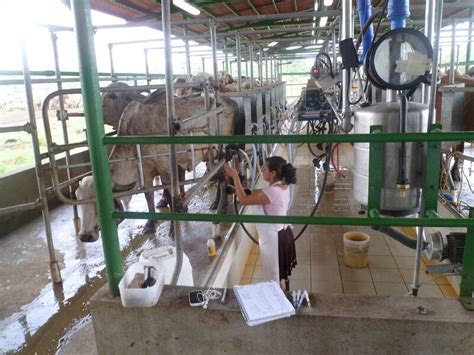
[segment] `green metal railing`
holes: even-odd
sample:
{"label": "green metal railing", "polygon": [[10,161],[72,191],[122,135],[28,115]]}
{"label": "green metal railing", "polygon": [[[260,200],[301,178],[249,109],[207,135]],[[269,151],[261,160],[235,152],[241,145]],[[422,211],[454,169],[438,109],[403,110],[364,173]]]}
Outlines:
{"label": "green metal railing", "polygon": [[[433,191],[437,191],[439,182],[435,166],[439,164],[440,153],[439,148],[441,141],[474,141],[474,132],[441,132],[439,127],[431,126],[429,133],[411,133],[395,134],[381,133],[381,127],[372,127],[369,134],[346,135],[268,136],[172,136],[104,137],[102,110],[99,94],[90,12],[90,2],[86,0],[72,0],[81,68],[81,83],[84,90],[84,104],[89,135],[89,146],[94,173],[94,178],[105,259],[110,289],[112,296],[118,296],[118,284],[123,272],[115,218],[151,219],[189,221],[276,223],[326,225],[403,226],[468,227],[468,239],[466,243],[461,289],[461,298],[472,307],[472,293],[474,289],[474,215],[472,210],[468,220],[437,218],[435,201],[431,196],[425,204],[425,211],[431,211],[420,218],[382,218],[377,211],[380,203],[381,169],[377,169],[377,165],[381,165],[383,160],[383,142],[428,142],[427,164],[431,175],[427,179],[427,185],[430,190],[429,196],[434,195]],[[118,212],[114,211],[111,187],[111,178],[107,160],[106,144],[182,144],[281,143],[330,143],[371,142],[371,160],[377,159],[377,164],[370,164],[369,179],[369,204],[370,208],[368,217],[326,217],[223,215],[207,214]]]}

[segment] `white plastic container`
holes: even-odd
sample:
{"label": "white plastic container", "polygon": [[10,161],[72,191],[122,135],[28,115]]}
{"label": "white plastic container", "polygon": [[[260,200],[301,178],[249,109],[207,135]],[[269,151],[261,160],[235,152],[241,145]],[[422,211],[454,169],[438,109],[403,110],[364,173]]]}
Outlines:
{"label": "white plastic container", "polygon": [[[176,263],[176,250],[174,246],[169,245],[167,246],[162,246],[158,248],[147,250],[141,253],[139,260],[139,262],[146,263],[155,263],[161,266],[164,271],[164,284],[170,284],[171,279]],[[181,271],[177,284],[181,286],[194,286],[192,271],[192,267],[188,257],[183,252],[183,259]]]}
{"label": "white plastic container", "polygon": [[[152,307],[157,303],[161,294],[164,284],[164,270],[162,266],[157,263],[146,262],[148,263],[138,262],[131,265],[126,272],[119,283],[119,288],[122,305],[125,307]],[[145,288],[130,288],[129,286],[137,274],[145,274],[145,266],[150,266],[154,267],[150,271],[150,276],[157,280],[153,286]]]}
{"label": "white plastic container", "polygon": [[368,234],[361,232],[357,232],[352,232],[344,233],[343,237],[344,251],[344,256],[343,258],[345,265],[355,268],[365,268],[368,264],[368,252],[370,240],[370,236]]}

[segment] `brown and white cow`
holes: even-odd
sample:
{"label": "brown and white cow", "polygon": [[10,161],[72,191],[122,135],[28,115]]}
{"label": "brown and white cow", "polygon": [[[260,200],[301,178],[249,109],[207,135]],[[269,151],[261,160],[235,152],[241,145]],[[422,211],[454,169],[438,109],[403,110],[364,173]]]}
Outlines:
{"label": "brown and white cow", "polygon": [[[132,102],[127,105],[120,119],[118,126],[118,136],[161,134],[166,134],[168,125],[166,117],[166,103],[162,100],[152,105]],[[204,132],[192,122],[181,122],[185,118],[194,116],[205,111],[204,97],[183,97],[175,99],[175,107],[176,117],[183,133],[194,131],[196,135]],[[139,180],[137,160],[126,160],[111,164],[111,173],[113,183],[119,186],[132,185]],[[144,159],[143,164],[145,188],[152,187],[154,177],[158,175],[162,177],[167,176],[169,169],[169,157],[165,155]],[[223,106],[223,112],[219,117],[222,135],[234,134],[237,117],[238,108],[235,102],[225,97],[218,101],[218,106]],[[109,159],[131,158],[136,156],[135,145],[115,145],[110,154]],[[168,145],[142,145],[142,155],[154,155],[162,153],[168,153]],[[188,170],[192,168],[190,154],[177,154],[177,162],[179,166]],[[97,220],[97,215],[88,212],[87,216],[82,214],[83,225],[92,226],[97,225],[89,220],[92,219]],[[149,211],[155,212],[153,191],[145,194]],[[154,220],[149,220],[144,229],[146,233],[155,231],[155,224]],[[93,241],[94,230],[85,230],[81,228],[83,239],[87,239],[87,235],[91,235],[91,241]],[[176,151],[186,151],[187,147],[176,145]]]}

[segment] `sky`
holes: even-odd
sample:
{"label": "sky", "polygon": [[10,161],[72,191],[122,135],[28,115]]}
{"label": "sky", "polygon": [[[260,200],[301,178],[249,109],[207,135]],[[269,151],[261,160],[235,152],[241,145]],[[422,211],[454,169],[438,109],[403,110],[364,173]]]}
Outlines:
{"label": "sky", "polygon": [[[54,70],[54,60],[50,34],[46,28],[34,24],[47,24],[72,27],[74,20],[71,11],[58,0],[0,0],[0,44],[2,51],[0,58],[0,70],[21,70],[22,66],[20,41],[22,29],[26,34],[28,55],[30,70]],[[108,43],[133,40],[154,39],[162,38],[162,32],[145,27],[108,30],[98,30],[94,37],[98,70],[110,72],[108,48]],[[162,46],[162,42],[154,42],[146,44],[124,45],[114,46],[114,66],[116,72],[145,72],[145,62],[143,48],[150,47]],[[59,63],[62,71],[78,71],[78,60],[75,35],[71,30],[62,32],[56,32],[58,37]],[[94,26],[126,23],[121,19],[92,10],[92,21]],[[150,72],[155,73],[164,73],[164,55],[157,50],[150,52]],[[184,73],[184,59],[178,60],[173,59],[175,73]],[[181,40],[173,41],[173,43],[183,44]],[[195,60],[201,63],[201,59]]]}

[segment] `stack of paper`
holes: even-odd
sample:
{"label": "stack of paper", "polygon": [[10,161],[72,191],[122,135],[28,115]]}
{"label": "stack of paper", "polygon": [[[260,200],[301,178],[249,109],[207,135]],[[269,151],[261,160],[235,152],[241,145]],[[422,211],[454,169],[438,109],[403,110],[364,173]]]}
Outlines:
{"label": "stack of paper", "polygon": [[293,306],[286,297],[284,293],[277,282],[272,281],[270,282],[263,282],[250,285],[234,286],[234,291],[246,323],[251,326],[290,316],[296,313]]}

